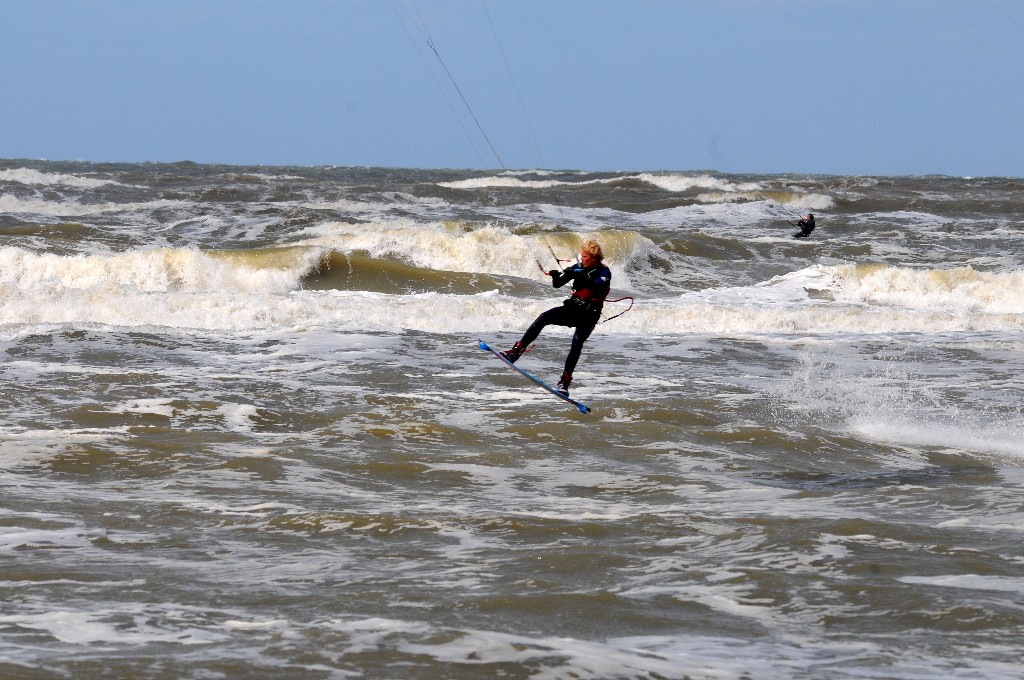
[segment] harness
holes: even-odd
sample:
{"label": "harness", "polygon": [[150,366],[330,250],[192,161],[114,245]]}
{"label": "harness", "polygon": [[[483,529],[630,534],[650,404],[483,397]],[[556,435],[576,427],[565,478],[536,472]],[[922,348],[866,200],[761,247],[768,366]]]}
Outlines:
{"label": "harness", "polygon": [[[576,308],[581,312],[588,312],[599,316],[605,302],[614,303],[628,301],[628,305],[625,310],[597,322],[604,323],[620,316],[631,310],[635,299],[631,296],[625,296],[610,300],[606,299],[610,291],[610,282],[604,295],[600,297],[595,296],[592,288],[585,286],[578,290],[573,289],[570,295],[562,304]],[[537,264],[542,273],[548,274],[538,260]],[[574,285],[578,282],[574,277],[573,281]],[[590,272],[599,268],[593,267]]]}
{"label": "harness", "polygon": [[[610,271],[608,283],[601,286],[605,289],[603,295],[599,295],[591,285],[583,284],[578,290],[575,286],[581,282],[578,277],[573,278],[573,289],[565,304],[569,304],[578,307],[583,311],[599,314],[610,291]],[[602,264],[587,270],[579,270],[585,277],[585,281],[593,284],[592,274],[603,270],[608,271],[606,266]]]}

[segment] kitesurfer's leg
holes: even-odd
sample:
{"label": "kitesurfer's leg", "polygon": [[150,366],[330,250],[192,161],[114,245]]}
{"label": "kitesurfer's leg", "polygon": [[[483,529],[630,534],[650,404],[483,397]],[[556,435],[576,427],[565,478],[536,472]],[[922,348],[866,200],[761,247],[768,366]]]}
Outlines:
{"label": "kitesurfer's leg", "polygon": [[529,345],[534,342],[546,325],[571,325],[570,320],[566,318],[565,306],[560,306],[548,310],[537,317],[518,342],[512,348],[500,354],[510,362],[515,363]]}
{"label": "kitesurfer's leg", "polygon": [[572,377],[570,374],[563,372],[555,389],[564,396],[569,397],[569,389],[572,381]]}
{"label": "kitesurfer's leg", "polygon": [[596,322],[588,321],[577,325],[571,344],[569,353],[566,359],[563,372],[558,384],[558,390],[567,396],[572,379],[572,375],[581,355],[582,349],[585,342],[589,337],[596,326]]}
{"label": "kitesurfer's leg", "polygon": [[572,375],[581,355],[583,345],[593,331],[596,324],[590,323],[578,325],[571,342],[570,351],[565,362],[564,369],[565,373]]}

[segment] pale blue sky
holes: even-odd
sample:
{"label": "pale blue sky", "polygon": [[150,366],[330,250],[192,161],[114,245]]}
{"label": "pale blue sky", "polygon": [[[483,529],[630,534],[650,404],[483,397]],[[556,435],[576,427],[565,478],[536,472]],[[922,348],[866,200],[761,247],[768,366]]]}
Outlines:
{"label": "pale blue sky", "polygon": [[[698,170],[864,174],[1024,175],[1024,0],[0,0],[0,157],[105,161],[191,161],[275,165],[355,165],[439,168],[549,168],[595,170]],[[427,42],[429,35],[480,126],[478,127]]]}

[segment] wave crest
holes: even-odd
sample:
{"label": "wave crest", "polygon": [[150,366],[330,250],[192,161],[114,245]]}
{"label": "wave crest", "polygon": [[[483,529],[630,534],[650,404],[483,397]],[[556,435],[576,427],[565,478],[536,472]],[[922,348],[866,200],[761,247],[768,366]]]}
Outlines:
{"label": "wave crest", "polygon": [[0,181],[7,181],[29,185],[45,185],[50,186],[55,185],[84,188],[92,188],[120,183],[113,180],[87,177],[58,173],[45,173],[29,168],[17,168],[19,169],[0,170]]}
{"label": "wave crest", "polygon": [[958,314],[982,313],[987,314],[1024,314],[1024,297],[1019,293],[1024,287],[1024,271],[996,272],[978,271],[969,266],[946,269],[917,269],[876,264],[858,264],[841,267],[836,273],[839,284],[836,294],[836,301],[913,309],[942,311]]}
{"label": "wave crest", "polygon": [[770,201],[795,208],[821,211],[831,209],[836,205],[832,197],[821,194],[782,190],[759,190],[757,191],[718,192],[711,192],[700,194],[696,199],[704,203],[718,203],[741,202]]}
{"label": "wave crest", "polygon": [[248,292],[283,292],[296,288],[301,275],[317,266],[320,255],[304,248],[279,248],[260,251],[203,251],[193,248],[166,248],[121,253],[66,256],[47,253],[35,253],[16,247],[2,247],[0,251],[0,284],[30,292],[53,292],[62,289],[109,291],[126,288],[144,292],[184,291],[192,293],[217,290]]}

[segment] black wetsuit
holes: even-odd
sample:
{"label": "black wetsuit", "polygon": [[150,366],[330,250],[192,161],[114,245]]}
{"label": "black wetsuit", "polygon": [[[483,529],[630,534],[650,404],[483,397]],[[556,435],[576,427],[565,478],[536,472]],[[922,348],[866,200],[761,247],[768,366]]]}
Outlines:
{"label": "black wetsuit", "polygon": [[795,225],[801,228],[801,232],[794,235],[795,237],[800,238],[806,237],[810,235],[810,233],[814,231],[816,225],[813,216],[808,219],[802,219]]}
{"label": "black wetsuit", "polygon": [[522,347],[528,347],[539,335],[545,326],[552,324],[576,328],[565,364],[564,371],[571,376],[580,356],[583,345],[593,331],[599,321],[604,301],[610,291],[611,271],[604,265],[600,263],[586,270],[580,264],[576,264],[560,272],[556,270],[549,272],[554,287],[559,288],[572,280],[572,295],[564,301],[562,305],[548,310],[540,315],[527,330],[520,341]]}

